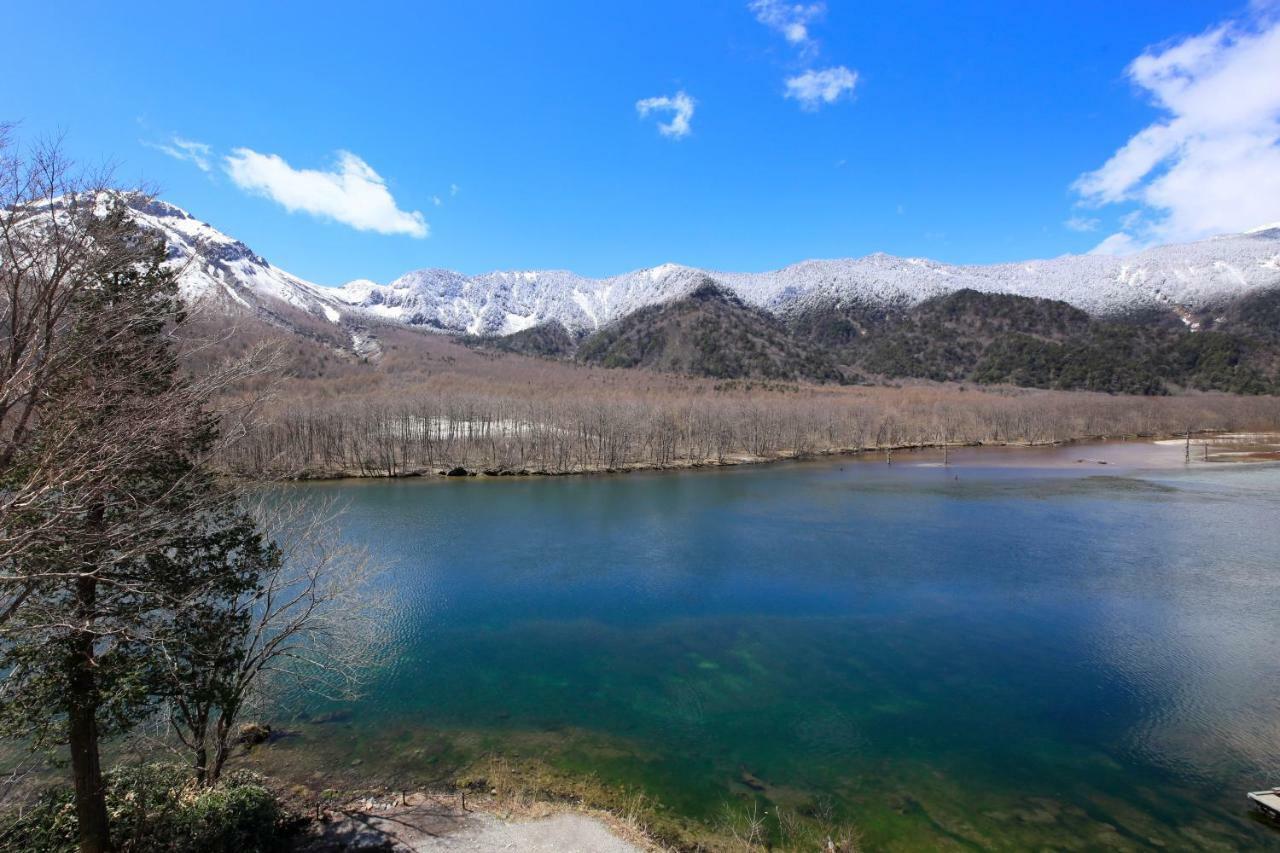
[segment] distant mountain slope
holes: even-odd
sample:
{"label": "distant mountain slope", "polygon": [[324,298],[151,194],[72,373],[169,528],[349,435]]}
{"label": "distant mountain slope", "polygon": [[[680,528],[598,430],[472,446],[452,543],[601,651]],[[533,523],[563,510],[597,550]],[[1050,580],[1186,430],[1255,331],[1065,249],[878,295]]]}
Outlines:
{"label": "distant mountain slope", "polygon": [[872,306],[906,307],[959,290],[1019,295],[1065,301],[1095,316],[1116,316],[1142,310],[1163,312],[1190,325],[1207,321],[1214,306],[1252,291],[1280,285],[1280,228],[1222,237],[1191,244],[1160,247],[1127,257],[1069,256],[1052,260],[982,266],[959,266],[879,254],[851,260],[808,261],[766,273],[731,273],[707,271],[669,264],[602,279],[591,279],[563,271],[498,272],[472,277],[436,269],[408,273],[385,287],[362,282],[339,289],[335,296],[348,304],[407,324],[439,330],[475,334],[506,334],[555,320],[574,333],[593,331],[640,308],[683,296],[709,275],[749,304],[785,317],[831,302]]}
{"label": "distant mountain slope", "polygon": [[[686,297],[637,310],[578,343],[560,324],[550,323],[505,336],[461,337],[462,342],[485,349],[584,362],[611,368],[641,368],[701,377],[844,382],[870,377],[887,380],[912,379],[1138,394],[1163,394],[1180,389],[1216,390],[1247,394],[1280,392],[1280,342],[1236,331],[1192,331],[1180,322],[1132,315],[1122,320],[1096,319],[1062,301],[964,290],[905,307],[880,308],[836,303],[811,307],[784,321],[745,302],[709,278]],[[1227,313],[1254,316],[1257,311],[1237,310],[1235,303]]]}
{"label": "distant mountain slope", "polygon": [[310,371],[323,371],[326,358],[377,359],[394,329],[478,336],[485,347],[532,355],[567,357],[575,351],[587,361],[716,376],[743,376],[833,381],[857,374],[1154,393],[1174,387],[1211,388],[1251,393],[1276,390],[1280,367],[1280,229],[1271,228],[1189,244],[1162,247],[1124,258],[1085,256],[993,266],[955,266],[878,254],[855,260],[808,261],[773,272],[712,274],[671,264],[603,279],[590,279],[563,271],[496,272],[474,277],[436,269],[410,273],[385,286],[362,280],[337,288],[315,285],[277,268],[243,244],[167,202],[131,197],[135,219],[164,238],[185,294],[214,323],[225,317],[252,336],[295,335]]}
{"label": "distant mountain slope", "polygon": [[1271,289],[1253,291],[1216,306],[1205,326],[1212,329],[1230,331],[1280,346],[1280,286]]}
{"label": "distant mountain slope", "polygon": [[[1273,393],[1280,390],[1280,328],[1263,308],[1275,306],[1268,294],[1251,294],[1234,301],[1212,331],[1193,331],[1181,323],[1137,315],[1122,319],[1096,319],[1063,301],[963,290],[903,308],[869,311],[863,305],[813,306],[789,319],[791,330],[798,338],[823,347],[839,365],[875,376],[1010,384],[1033,387],[1158,395],[1177,388],[1230,391],[1236,393]],[[1271,339],[1261,331],[1273,328]]]}
{"label": "distant mountain slope", "polygon": [[635,311],[586,339],[577,350],[577,360],[606,367],[643,367],[662,371],[724,379],[746,379],[840,381],[844,375],[822,351],[796,341],[778,319],[741,301],[736,295],[709,279],[704,279],[693,291],[679,299]]}
{"label": "distant mountain slope", "polygon": [[140,225],[165,237],[169,261],[179,268],[182,292],[188,299],[203,298],[217,300],[221,305],[253,308],[256,301],[268,299],[338,322],[341,303],[325,290],[273,266],[241,242],[196,219],[180,208],[159,200],[140,200],[132,204],[134,218]]}
{"label": "distant mountain slope", "polygon": [[510,334],[555,320],[573,335],[595,331],[641,308],[685,296],[710,276],[748,304],[786,318],[829,303],[901,309],[960,290],[1020,295],[1064,301],[1096,317],[1156,310],[1195,324],[1211,322],[1221,307],[1248,293],[1280,287],[1280,227],[1151,249],[1129,257],[1067,256],[1053,260],[983,266],[962,266],[877,254],[858,259],[805,261],[773,272],[721,274],[670,264],[596,280],[565,271],[495,272],[474,276],[443,270],[418,270],[383,286],[363,279],[337,288],[314,285],[275,267],[243,244],[166,201],[139,201],[135,206],[138,222],[165,235],[174,264],[182,266],[184,291],[217,299],[221,304],[271,314],[279,303],[336,325],[380,321],[445,332],[484,335]]}
{"label": "distant mountain slope", "polygon": [[547,358],[571,357],[577,349],[578,341],[557,321],[552,321],[506,335],[494,336],[463,336],[458,340],[466,345],[481,349],[489,349],[525,355]]}
{"label": "distant mountain slope", "polygon": [[[1047,340],[1061,340],[1086,333],[1092,321],[1087,313],[1062,301],[1003,294],[989,294],[967,289],[932,298],[908,308],[885,312],[877,321],[862,320],[863,334],[843,341],[830,339],[831,322],[813,329],[816,318],[822,316],[821,308],[811,308],[792,319],[792,326],[809,331],[810,335],[827,333],[827,339],[816,339],[833,350],[844,363],[857,364],[869,373],[893,377],[913,377],[944,381],[968,379],[989,345],[1004,336],[1015,333]],[[831,307],[827,315],[842,318],[849,315]]]}

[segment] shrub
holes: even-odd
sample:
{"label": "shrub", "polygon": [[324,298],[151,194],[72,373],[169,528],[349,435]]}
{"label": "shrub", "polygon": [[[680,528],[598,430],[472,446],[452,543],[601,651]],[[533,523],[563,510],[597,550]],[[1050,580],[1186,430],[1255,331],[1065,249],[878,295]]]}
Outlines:
{"label": "shrub", "polygon": [[[213,789],[196,788],[185,768],[156,764],[116,769],[107,775],[107,800],[113,843],[120,853],[270,853],[289,849],[294,830],[273,793],[253,774],[233,773]],[[74,853],[78,846],[78,831],[71,789],[61,786],[47,790],[27,809],[0,817],[0,850],[30,853]]]}

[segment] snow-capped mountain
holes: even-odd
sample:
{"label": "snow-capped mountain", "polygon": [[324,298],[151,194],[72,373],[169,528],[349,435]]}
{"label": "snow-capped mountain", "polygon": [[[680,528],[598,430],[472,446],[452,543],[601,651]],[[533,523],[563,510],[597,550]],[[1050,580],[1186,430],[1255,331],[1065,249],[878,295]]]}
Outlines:
{"label": "snow-capped mountain", "polygon": [[370,312],[380,318],[441,331],[475,334],[507,334],[554,320],[574,332],[593,331],[641,307],[677,298],[691,291],[704,275],[698,270],[670,265],[606,279],[591,279],[563,270],[494,272],[472,277],[445,270],[430,269],[411,272],[383,287],[364,281],[350,283],[336,290],[336,295],[355,310]]}
{"label": "snow-capped mountain", "polygon": [[131,204],[134,219],[146,229],[161,233],[166,240],[168,262],[180,270],[179,281],[182,294],[187,300],[206,300],[222,307],[236,306],[251,310],[262,310],[269,307],[262,300],[278,301],[307,313],[322,316],[334,323],[341,321],[340,304],[329,289],[304,281],[272,265],[241,242],[196,219],[177,206],[158,200],[145,200]]}
{"label": "snow-capped mountain", "polygon": [[602,279],[591,279],[563,271],[497,272],[471,277],[443,270],[421,270],[406,275],[383,287],[362,281],[337,289],[336,296],[354,309],[369,311],[382,318],[438,330],[476,334],[507,334],[555,319],[574,332],[592,331],[639,308],[685,295],[708,275],[725,284],[748,303],[782,315],[816,303],[832,301],[909,305],[963,288],[1063,300],[1099,317],[1141,308],[1165,308],[1187,317],[1210,309],[1220,301],[1248,291],[1280,285],[1280,228],[1153,249],[1127,257],[1088,255],[1010,264],[962,266],[877,254],[858,259],[806,261],[775,271],[754,274],[707,271],[670,264]]}
{"label": "snow-capped mountain", "polygon": [[727,286],[746,302],[780,315],[830,301],[908,306],[962,288],[1063,300],[1099,317],[1141,308],[1166,308],[1189,322],[1226,300],[1253,290],[1280,286],[1280,228],[1273,227],[1186,244],[1165,246],[1124,257],[1086,255],[1020,263],[964,266],[879,254],[856,259],[806,261],[775,271],[759,273],[714,272],[669,264],[597,280],[561,270],[495,272],[474,276],[434,268],[407,273],[386,286],[362,279],[336,288],[309,283],[271,265],[244,245],[169,203],[154,201],[135,205],[138,222],[165,235],[171,262],[180,267],[183,291],[192,297],[202,296],[230,310],[246,309],[287,324],[293,310],[349,331],[367,324],[388,323],[450,333],[507,334],[555,320],[573,332],[591,332],[639,308],[684,296],[709,276]]}

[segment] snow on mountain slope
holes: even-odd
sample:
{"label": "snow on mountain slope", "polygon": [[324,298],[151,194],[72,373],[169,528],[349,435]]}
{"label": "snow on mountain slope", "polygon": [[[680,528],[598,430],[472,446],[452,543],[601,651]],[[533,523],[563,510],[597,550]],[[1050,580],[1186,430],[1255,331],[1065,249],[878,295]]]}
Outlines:
{"label": "snow on mountain slope", "polygon": [[1159,247],[1125,257],[1098,255],[1066,256],[1055,259],[988,265],[950,265],[928,260],[877,254],[854,260],[808,261],[769,274],[718,274],[746,299],[781,314],[815,301],[834,299],[910,304],[963,288],[992,293],[1003,293],[1063,300],[1099,317],[1141,308],[1178,308],[1193,312],[1204,310],[1220,298],[1280,285],[1280,231],[1268,230],[1248,234],[1223,236],[1195,243]]}
{"label": "snow on mountain slope", "polygon": [[555,320],[576,333],[593,331],[642,307],[684,296],[709,276],[728,286],[748,303],[782,315],[828,301],[907,305],[963,288],[1064,300],[1097,316],[1144,308],[1165,308],[1185,317],[1213,308],[1218,301],[1256,289],[1280,286],[1280,228],[1266,228],[1189,244],[1159,247],[1126,257],[1091,255],[994,265],[949,265],[929,260],[876,254],[857,259],[804,261],[776,271],[757,273],[714,273],[669,263],[599,280],[561,270],[493,272],[475,276],[435,268],[410,272],[385,286],[361,279],[336,288],[314,285],[273,266],[242,244],[166,202],[154,201],[134,205],[138,222],[165,235],[172,263],[181,267],[182,288],[190,297],[207,296],[229,310],[241,308],[271,315],[277,302],[343,328],[378,321],[452,333],[507,334]]}
{"label": "snow on mountain slope", "polygon": [[196,219],[180,208],[159,200],[131,203],[134,219],[145,228],[162,234],[166,241],[168,263],[179,269],[179,284],[183,296],[190,300],[208,300],[224,308],[237,307],[250,310],[271,310],[270,300],[277,300],[309,314],[324,318],[332,323],[340,322],[344,305],[326,288],[307,282],[273,266],[242,243]]}
{"label": "snow on mountain slope", "polygon": [[506,334],[554,319],[573,331],[592,331],[641,307],[685,295],[707,274],[728,286],[749,303],[782,315],[825,300],[908,305],[963,288],[1063,300],[1096,315],[1111,315],[1138,308],[1162,308],[1193,313],[1209,307],[1216,299],[1280,284],[1280,231],[1272,230],[1227,236],[1190,244],[1160,247],[1127,257],[1089,255],[1009,264],[961,266],[920,259],[877,254],[858,259],[805,261],[770,273],[735,273],[705,271],[669,264],[603,279],[589,279],[565,271],[499,272],[473,277],[437,270],[411,272],[385,287],[347,286],[341,298],[353,306],[376,310],[380,316],[440,330],[478,334]]}

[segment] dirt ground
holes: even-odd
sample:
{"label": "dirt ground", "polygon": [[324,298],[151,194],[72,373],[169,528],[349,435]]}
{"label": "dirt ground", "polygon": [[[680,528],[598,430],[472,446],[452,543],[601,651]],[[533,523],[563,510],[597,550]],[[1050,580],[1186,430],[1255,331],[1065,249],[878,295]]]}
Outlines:
{"label": "dirt ground", "polygon": [[641,853],[652,848],[625,839],[602,817],[571,811],[550,811],[544,814],[503,816],[487,810],[483,805],[464,808],[457,798],[414,794],[403,799],[386,801],[367,799],[332,811],[319,823],[316,838],[304,847],[304,853],[337,853],[341,851],[392,851],[420,853],[443,851],[510,851],[514,853]]}

